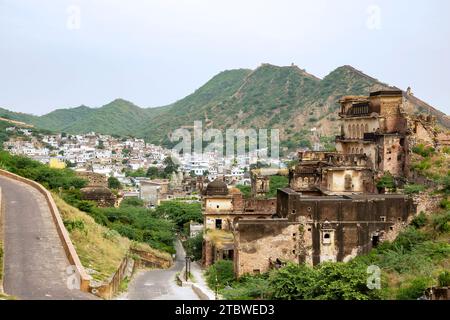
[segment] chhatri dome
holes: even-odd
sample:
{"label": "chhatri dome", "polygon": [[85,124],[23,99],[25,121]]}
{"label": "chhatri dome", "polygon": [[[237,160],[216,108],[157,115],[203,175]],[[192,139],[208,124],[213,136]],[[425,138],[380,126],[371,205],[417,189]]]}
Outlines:
{"label": "chhatri dome", "polygon": [[212,182],[207,185],[206,191],[206,195],[209,196],[224,195],[228,195],[228,189],[227,184],[223,181],[221,179],[217,178]]}

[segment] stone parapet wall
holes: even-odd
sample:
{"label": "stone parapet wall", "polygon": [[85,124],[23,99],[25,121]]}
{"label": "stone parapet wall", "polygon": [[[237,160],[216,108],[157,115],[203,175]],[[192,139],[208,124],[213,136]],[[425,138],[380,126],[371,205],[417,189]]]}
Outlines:
{"label": "stone parapet wall", "polygon": [[120,285],[125,278],[130,278],[134,272],[135,266],[135,261],[129,257],[125,257],[122,261],[118,269],[114,274],[108,281],[101,283],[96,283],[92,280],[88,290],[93,294],[98,296],[104,299],[111,299],[118,293],[120,289]]}
{"label": "stone parapet wall", "polygon": [[137,266],[138,267],[152,268],[167,269],[171,267],[173,262],[171,258],[170,260],[164,258],[158,257],[155,255],[149,252],[144,251],[135,249],[130,249],[130,253],[136,255],[140,258],[136,260]]}

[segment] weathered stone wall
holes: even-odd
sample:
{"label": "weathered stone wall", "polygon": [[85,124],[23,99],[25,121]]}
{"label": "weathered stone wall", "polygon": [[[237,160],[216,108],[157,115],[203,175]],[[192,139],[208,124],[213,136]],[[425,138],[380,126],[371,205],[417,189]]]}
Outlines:
{"label": "weathered stone wall", "polygon": [[241,276],[245,274],[255,274],[267,272],[276,260],[298,262],[298,257],[299,247],[298,249],[299,225],[296,223],[291,223],[286,220],[270,220],[266,221],[256,220],[241,220],[238,224],[235,234],[235,249],[234,256],[235,272],[237,276]]}
{"label": "weathered stone wall", "polygon": [[121,263],[118,269],[114,275],[107,281],[102,283],[96,283],[92,280],[88,290],[93,294],[98,296],[104,299],[112,299],[119,291],[121,282],[126,278],[132,276],[134,270],[135,264],[133,258],[125,257]]}
{"label": "weathered stone wall", "polygon": [[140,250],[134,249],[130,249],[130,253],[133,254],[137,255],[139,258],[135,260],[136,266],[134,267],[138,268],[142,267],[147,268],[152,268],[165,269],[170,268],[173,263],[172,259],[167,259],[160,257],[159,257],[152,253]]}
{"label": "weathered stone wall", "polygon": [[416,209],[413,201],[405,196],[397,195],[383,195],[340,197],[302,197],[298,194],[288,191],[279,191],[278,215],[288,218],[290,222],[304,225],[304,236],[302,240],[304,244],[303,255],[299,257],[300,261],[311,261],[314,265],[324,261],[347,261],[358,254],[366,253],[380,242],[394,239],[416,213]]}
{"label": "weathered stone wall", "polygon": [[92,172],[76,172],[77,176],[88,181],[88,183],[86,187],[108,187],[107,177],[104,175]]}
{"label": "weathered stone wall", "polygon": [[244,212],[247,214],[253,213],[256,215],[263,215],[265,214],[270,215],[275,213],[276,211],[276,199],[245,199],[244,202]]}

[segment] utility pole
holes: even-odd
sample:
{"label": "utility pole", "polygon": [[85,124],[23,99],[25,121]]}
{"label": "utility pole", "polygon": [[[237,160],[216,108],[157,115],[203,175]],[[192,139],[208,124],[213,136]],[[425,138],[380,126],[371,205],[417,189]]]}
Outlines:
{"label": "utility pole", "polygon": [[189,258],[187,255],[184,259],[186,260],[185,274],[185,278],[187,282],[189,280],[188,271],[189,273],[188,268],[188,264]]}

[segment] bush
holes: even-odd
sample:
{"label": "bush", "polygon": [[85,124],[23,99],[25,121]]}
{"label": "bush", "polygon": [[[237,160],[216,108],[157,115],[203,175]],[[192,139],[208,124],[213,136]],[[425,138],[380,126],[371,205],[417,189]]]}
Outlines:
{"label": "bush", "polygon": [[367,265],[360,262],[354,261],[349,263],[324,263],[314,268],[303,265],[288,264],[286,267],[272,272],[269,279],[273,299],[290,300],[303,300],[307,299],[328,300],[359,300],[378,299],[381,293],[377,290],[370,290],[367,286]]}
{"label": "bush", "polygon": [[203,237],[203,235],[204,234],[200,233],[194,237],[190,238],[184,242],[184,246],[186,250],[187,255],[192,256],[193,256],[195,261],[200,260],[202,257]]}
{"label": "bush", "polygon": [[450,210],[450,201],[447,199],[443,199],[440,203],[440,207],[443,209],[448,210]]}
{"label": "bush", "polygon": [[449,287],[450,285],[450,271],[443,271],[438,277],[438,285],[441,287]]}
{"label": "bush", "polygon": [[408,251],[409,251],[415,246],[419,244],[424,242],[430,238],[427,234],[412,227],[408,227],[404,232],[400,233],[396,240],[393,242],[394,246],[400,247]]}
{"label": "bush", "polygon": [[314,296],[314,292],[313,288],[317,280],[317,274],[313,269],[304,265],[290,264],[285,267],[272,272],[269,279],[269,285],[272,290],[272,296],[271,298],[279,300],[297,300],[312,299]]}
{"label": "bush", "polygon": [[418,146],[413,147],[412,151],[417,154],[421,155],[423,157],[427,158],[431,156],[431,155],[435,153],[435,149],[431,147],[427,147],[422,144],[416,145]]}
{"label": "bush", "polygon": [[218,289],[222,289],[226,286],[230,285],[233,281],[235,279],[234,275],[234,271],[233,262],[228,260],[220,260],[213,265],[208,268],[206,272],[206,280],[208,285],[211,289],[215,289],[217,284]]}
{"label": "bush", "polygon": [[239,279],[239,281],[233,284],[233,288],[229,289],[226,288],[220,291],[225,299],[230,300],[246,300],[265,299],[270,298],[270,286],[266,275],[257,275],[253,276],[244,276]]}
{"label": "bush", "polygon": [[251,198],[251,186],[243,185],[237,185],[236,187],[240,190],[243,195],[244,198],[246,199]]}
{"label": "bush", "polygon": [[132,197],[124,199],[120,204],[120,207],[125,207],[129,206],[134,207],[144,207],[144,201],[140,199],[137,197]]}
{"label": "bush", "polygon": [[421,185],[418,185],[412,184],[410,185],[406,185],[404,189],[405,194],[409,194],[409,195],[413,194],[417,194],[424,191],[426,189],[425,186]]}
{"label": "bush", "polygon": [[422,212],[414,218],[411,223],[411,225],[417,229],[419,229],[423,227],[427,224],[428,220],[428,219],[425,213],[423,212]]}
{"label": "bush", "polygon": [[450,211],[441,214],[435,215],[434,215],[432,219],[432,225],[435,231],[436,231],[440,233],[445,233],[450,232]]}
{"label": "bush", "polygon": [[386,172],[380,179],[377,183],[377,187],[380,189],[384,189],[382,188],[389,189],[395,189],[396,186],[395,183],[394,177],[388,172]]}
{"label": "bush", "polygon": [[75,230],[83,231],[85,230],[85,226],[84,221],[80,220],[64,220],[64,226],[66,227],[67,231],[71,232]]}
{"label": "bush", "polygon": [[114,177],[109,177],[108,180],[108,188],[113,189],[121,189],[122,187],[122,186],[118,179]]}
{"label": "bush", "polygon": [[418,277],[411,281],[408,285],[403,287],[398,290],[397,295],[397,299],[400,300],[416,300],[424,295],[426,289],[430,287],[431,283],[430,279],[426,277]]}

